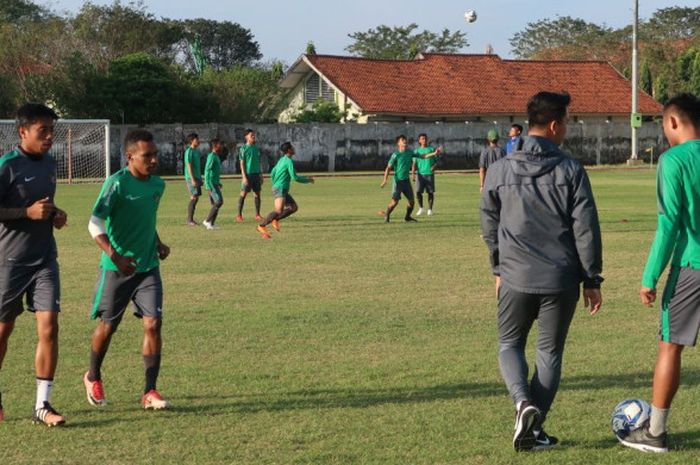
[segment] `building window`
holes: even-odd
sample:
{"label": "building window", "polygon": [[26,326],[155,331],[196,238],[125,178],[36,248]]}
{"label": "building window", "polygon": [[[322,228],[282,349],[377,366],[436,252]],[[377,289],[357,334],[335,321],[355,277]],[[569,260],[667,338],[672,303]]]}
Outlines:
{"label": "building window", "polygon": [[335,101],[335,93],[333,88],[323,79],[316,73],[313,73],[306,82],[305,91],[305,104],[312,104],[321,98],[331,102]]}

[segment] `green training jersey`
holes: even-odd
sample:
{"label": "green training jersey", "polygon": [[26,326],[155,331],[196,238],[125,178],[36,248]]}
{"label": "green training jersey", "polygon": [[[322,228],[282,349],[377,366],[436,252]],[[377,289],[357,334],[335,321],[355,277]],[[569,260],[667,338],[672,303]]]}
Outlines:
{"label": "green training jersey", "polygon": [[[126,167],[111,175],[104,183],[93,209],[92,215],[105,220],[107,235],[111,244],[119,254],[128,257],[133,257],[136,263],[136,272],[141,273],[158,267],[156,220],[159,203],[165,188],[165,183],[160,177],[151,175],[147,180],[140,180],[133,176]],[[100,265],[103,269],[117,271],[117,267],[103,251]]]}
{"label": "green training jersey", "polygon": [[220,179],[221,167],[221,161],[218,155],[214,152],[210,152],[207,157],[204,174],[204,185],[207,190],[214,190],[214,188],[221,185]]}
{"label": "green training jersey", "polygon": [[245,170],[246,174],[257,174],[261,173],[260,162],[260,153],[259,148],[255,145],[251,145],[245,144],[240,148],[239,155],[240,160],[244,162]]}
{"label": "green training jersey", "polygon": [[301,183],[309,183],[310,179],[304,176],[300,176],[296,173],[292,159],[287,156],[283,155],[271,171],[271,177],[273,188],[280,189],[285,191],[289,191],[291,180]]}
{"label": "green training jersey", "polygon": [[672,265],[700,270],[700,140],[692,140],[671,148],[659,160],[657,171],[657,193],[658,215],[656,233],[643,274],[642,285],[648,288],[655,288],[659,278],[672,255]]}
{"label": "green training jersey", "polygon": [[191,181],[188,165],[192,165],[192,171],[193,175],[196,180],[201,180],[201,154],[199,150],[194,148],[188,147],[185,152],[184,159],[184,171],[186,181]]}
{"label": "green training jersey", "polygon": [[[418,174],[424,175],[425,176],[433,174],[433,167],[437,161],[437,157],[432,157],[428,158],[419,158],[415,159]],[[420,147],[414,150],[415,154],[420,155],[424,155],[429,154],[435,152],[435,148],[428,146],[424,148]]]}
{"label": "green training jersey", "polygon": [[388,163],[394,170],[394,181],[401,181],[408,180],[413,159],[418,157],[413,151],[408,149],[402,152],[393,152]]}

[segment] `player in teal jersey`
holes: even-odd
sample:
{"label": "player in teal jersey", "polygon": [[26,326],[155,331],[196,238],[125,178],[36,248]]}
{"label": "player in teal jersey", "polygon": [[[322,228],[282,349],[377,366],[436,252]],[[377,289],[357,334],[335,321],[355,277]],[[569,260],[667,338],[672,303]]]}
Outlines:
{"label": "player in teal jersey", "polygon": [[201,176],[201,154],[198,148],[200,144],[199,137],[195,132],[187,135],[186,139],[188,146],[184,155],[184,173],[186,183],[190,197],[190,201],[188,205],[188,213],[187,224],[191,226],[196,226],[197,224],[194,218],[195,209],[201,194],[202,179]]}
{"label": "player in teal jersey", "polygon": [[[435,185],[435,180],[434,173],[437,166],[437,157],[432,157],[428,158],[419,158],[413,160],[411,171],[413,180],[416,184],[416,194],[418,201],[419,208],[415,216],[421,216],[423,212],[423,192],[428,192],[428,206],[427,215],[432,216],[433,212]],[[418,137],[419,148],[413,151],[418,155],[425,155],[437,152],[434,148],[428,145],[428,139],[427,134],[421,133]],[[418,173],[416,178],[416,168]]]}
{"label": "player in teal jersey", "polygon": [[263,239],[270,239],[271,237],[266,225],[271,224],[276,231],[280,231],[279,221],[298,211],[298,205],[294,199],[289,193],[291,181],[293,180],[300,183],[314,183],[314,178],[297,175],[292,161],[295,151],[290,142],[286,142],[281,145],[280,149],[282,156],[271,172],[272,188],[275,210],[268,215],[266,219],[257,226],[257,230],[262,234]]}
{"label": "player in teal jersey", "polygon": [[225,146],[219,138],[214,138],[210,143],[211,152],[208,154],[205,167],[204,178],[205,187],[209,192],[210,201],[211,205],[211,209],[207,217],[202,223],[209,231],[218,228],[215,224],[219,209],[223,204],[223,197],[221,192],[222,186],[220,181],[221,165],[221,158],[224,154]]}
{"label": "player in teal jersey", "polygon": [[[59,270],[54,230],[62,228],[68,222],[66,213],[54,205],[56,186],[56,161],[48,154],[53,142],[56,113],[43,104],[29,103],[17,110],[17,127],[20,143],[17,149],[0,157],[0,368],[7,351],[9,338],[13,331],[16,319],[24,310],[23,300],[26,300],[27,310],[35,314],[38,338],[35,363],[37,393],[33,419],[35,423],[53,426],[64,424],[66,419],[53,409],[49,401],[58,360],[58,342],[60,302]],[[0,422],[5,418],[0,397]]]}
{"label": "player in teal jersey", "polygon": [[394,188],[392,194],[392,199],[387,208],[386,212],[382,212],[387,224],[390,220],[390,216],[392,212],[398,204],[402,194],[407,198],[409,204],[404,218],[406,222],[415,222],[416,220],[410,216],[414,207],[414,200],[413,189],[409,177],[411,167],[414,159],[423,159],[435,157],[441,153],[441,148],[431,153],[419,155],[408,149],[406,136],[402,134],[396,138],[396,142],[398,150],[392,154],[385,170],[383,180],[379,187],[383,188],[386,184],[390,170],[394,169]]}
{"label": "player in teal jersey", "polygon": [[144,338],[142,353],[145,369],[145,387],[141,402],[144,409],[162,409],[168,405],[156,389],[156,383],[160,368],[162,340],[161,336],[163,291],[158,262],[168,257],[170,250],[160,239],[156,230],[157,210],[165,188],[164,180],[155,175],[158,164],[158,149],[150,132],[143,130],[134,130],[127,134],[125,144],[128,166],[109,177],[105,182],[94,207],[89,225],[89,230],[102,252],[91,318],[101,318],[92,336],[90,367],[83,377],[89,403],[96,406],[106,405],[101,373],[101,366],[110,344],[111,339],[121,321],[130,300],[134,303],[134,314],[143,320]]}
{"label": "player in teal jersey", "polygon": [[243,219],[242,215],[245,199],[248,193],[252,191],[254,196],[256,215],[256,221],[262,220],[260,213],[261,199],[260,195],[263,179],[260,162],[260,149],[255,145],[256,137],[256,133],[251,129],[246,129],[244,135],[246,143],[240,147],[239,156],[240,169],[242,178],[241,189],[238,205],[238,213],[235,220],[242,223]]}
{"label": "player in teal jersey", "polygon": [[647,452],[667,452],[667,417],[674,397],[679,387],[682,351],[685,346],[695,346],[700,325],[700,99],[690,94],[681,94],[670,99],[664,107],[663,120],[663,130],[671,148],[660,157],[657,175],[657,190],[658,222],[655,236],[643,274],[640,295],[643,304],[650,307],[656,299],[656,287],[659,279],[670,260],[671,266],[661,302],[661,319],[656,366],[654,370],[650,421],[642,427],[617,437],[623,445]]}

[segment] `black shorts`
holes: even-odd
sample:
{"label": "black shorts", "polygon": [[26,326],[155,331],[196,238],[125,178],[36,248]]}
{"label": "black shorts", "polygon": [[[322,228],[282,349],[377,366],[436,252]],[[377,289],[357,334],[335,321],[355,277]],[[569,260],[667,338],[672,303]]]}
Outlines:
{"label": "black shorts", "polygon": [[435,182],[434,175],[425,175],[417,174],[416,192],[420,194],[424,192],[431,194],[435,193]]}
{"label": "black shorts", "polygon": [[32,312],[41,311],[60,312],[60,291],[59,268],[57,260],[52,260],[47,263],[35,266],[0,266],[0,322],[8,323],[14,321],[24,310],[22,299],[26,294],[27,310]]}
{"label": "black shorts", "polygon": [[248,181],[247,185],[241,182],[241,191],[248,193],[252,191],[259,194],[261,190],[261,174],[258,173],[254,174],[247,174]]}
{"label": "black shorts", "polygon": [[106,270],[99,267],[91,318],[95,319],[99,317],[104,321],[110,323],[116,328],[119,324],[130,301],[134,303],[134,315],[140,318],[144,316],[162,319],[163,288],[159,268],[155,268],[146,272],[125,276],[117,271]]}
{"label": "black shorts", "polygon": [[392,195],[392,199],[397,201],[400,200],[402,193],[406,199],[410,201],[414,201],[414,195],[412,186],[409,180],[400,180],[394,182]]}
{"label": "black shorts", "polygon": [[698,331],[700,327],[700,270],[683,267],[672,266],[663,294],[661,306],[661,316],[659,338],[665,342],[686,346],[696,346]]}

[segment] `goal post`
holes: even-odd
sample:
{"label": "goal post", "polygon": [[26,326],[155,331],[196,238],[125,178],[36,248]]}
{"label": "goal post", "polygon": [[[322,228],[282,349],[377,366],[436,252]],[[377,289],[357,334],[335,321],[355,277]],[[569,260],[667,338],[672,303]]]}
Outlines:
{"label": "goal post", "polygon": [[[49,153],[56,159],[57,169],[57,179],[69,183],[77,182],[96,181],[104,179],[110,174],[110,120],[76,120],[60,119],[56,121],[53,144]],[[19,143],[19,138],[14,120],[0,120],[0,156],[15,149]]]}

